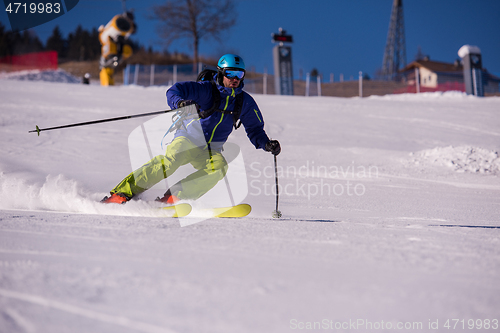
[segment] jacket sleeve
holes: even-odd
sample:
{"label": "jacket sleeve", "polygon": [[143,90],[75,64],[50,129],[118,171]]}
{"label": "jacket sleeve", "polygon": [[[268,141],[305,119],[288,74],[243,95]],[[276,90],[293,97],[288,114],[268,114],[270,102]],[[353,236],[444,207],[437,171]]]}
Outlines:
{"label": "jacket sleeve", "polygon": [[265,146],[269,139],[264,129],[264,122],[263,117],[256,103],[250,95],[246,95],[244,101],[240,117],[240,119],[245,129],[247,135],[249,139],[252,143],[257,149],[264,149]]}
{"label": "jacket sleeve", "polygon": [[179,82],[175,84],[170,88],[166,91],[167,102],[171,109],[176,109],[179,101],[184,100],[192,100],[201,107],[202,110],[206,110],[212,106],[213,102],[211,91],[211,82],[194,82],[188,81],[186,82]]}

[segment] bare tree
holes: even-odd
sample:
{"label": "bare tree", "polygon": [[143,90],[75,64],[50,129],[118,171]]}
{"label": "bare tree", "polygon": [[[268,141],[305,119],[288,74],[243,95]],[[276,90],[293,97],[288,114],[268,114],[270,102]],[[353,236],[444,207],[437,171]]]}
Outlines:
{"label": "bare tree", "polygon": [[213,38],[219,41],[222,32],[231,28],[236,22],[236,14],[232,0],[167,0],[165,4],[154,7],[154,11],[152,18],[160,21],[158,28],[160,36],[169,44],[174,40],[186,38],[191,39],[194,53],[194,65],[196,66],[199,60],[199,45],[201,40],[207,38]]}

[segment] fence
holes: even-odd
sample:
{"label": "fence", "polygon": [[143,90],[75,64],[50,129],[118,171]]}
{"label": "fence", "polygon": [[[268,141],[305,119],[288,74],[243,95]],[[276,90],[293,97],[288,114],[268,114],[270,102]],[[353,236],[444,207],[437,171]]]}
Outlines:
{"label": "fence", "polygon": [[[360,71],[357,78],[350,76],[348,80],[344,80],[344,74],[338,75],[338,81],[334,80],[335,76],[330,74],[330,82],[324,82],[321,75],[313,77],[307,72],[304,80],[294,79],[294,91],[296,96],[301,96],[366,97],[373,95],[382,95],[408,93],[438,92],[454,90],[464,92],[465,88],[463,80],[463,75],[455,73],[422,73],[417,70],[411,75],[407,75],[399,81],[392,81],[372,80]],[[146,86],[161,85],[168,86],[180,81],[194,81],[201,70],[207,66],[201,63],[197,67],[191,64],[162,66],[156,65],[127,65],[124,71],[124,85],[131,84]],[[274,94],[274,76],[266,73],[262,74],[248,72],[245,81],[245,91],[256,94]],[[500,79],[486,72],[483,76],[485,95],[499,95]]]}
{"label": "fence", "polygon": [[20,55],[7,56],[0,58],[0,67],[1,71],[11,72],[13,71],[30,70],[37,69],[44,70],[49,69],[56,70],[58,67],[58,57],[57,52],[53,51],[48,51],[44,52],[38,52]]}
{"label": "fence", "polygon": [[128,64],[124,70],[123,77],[124,85],[134,84],[135,85],[149,86],[160,85],[171,85],[180,81],[195,81],[199,72],[204,68],[204,64],[199,63],[195,71],[193,68],[193,64],[173,65],[150,65]]}

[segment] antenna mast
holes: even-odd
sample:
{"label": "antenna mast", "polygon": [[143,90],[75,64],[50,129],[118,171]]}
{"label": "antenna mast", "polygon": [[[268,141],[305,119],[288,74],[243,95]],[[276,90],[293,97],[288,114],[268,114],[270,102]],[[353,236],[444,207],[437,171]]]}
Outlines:
{"label": "antenna mast", "polygon": [[390,24],[383,60],[382,73],[383,78],[387,80],[395,80],[399,79],[398,70],[402,67],[406,67],[406,49],[405,44],[404,21],[402,0],[394,0],[392,8]]}

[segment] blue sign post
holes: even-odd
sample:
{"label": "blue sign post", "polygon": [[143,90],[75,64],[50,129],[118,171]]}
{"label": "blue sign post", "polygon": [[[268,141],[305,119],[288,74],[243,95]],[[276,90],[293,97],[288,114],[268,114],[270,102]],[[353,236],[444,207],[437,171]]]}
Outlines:
{"label": "blue sign post", "polygon": [[293,82],[292,52],[292,51],[290,46],[284,46],[284,43],[292,43],[293,40],[291,35],[286,35],[286,31],[281,28],[279,30],[279,34],[272,34],[273,42],[278,42],[279,44],[275,45],[273,49],[273,55],[275,83],[275,93],[278,95],[294,95]]}

